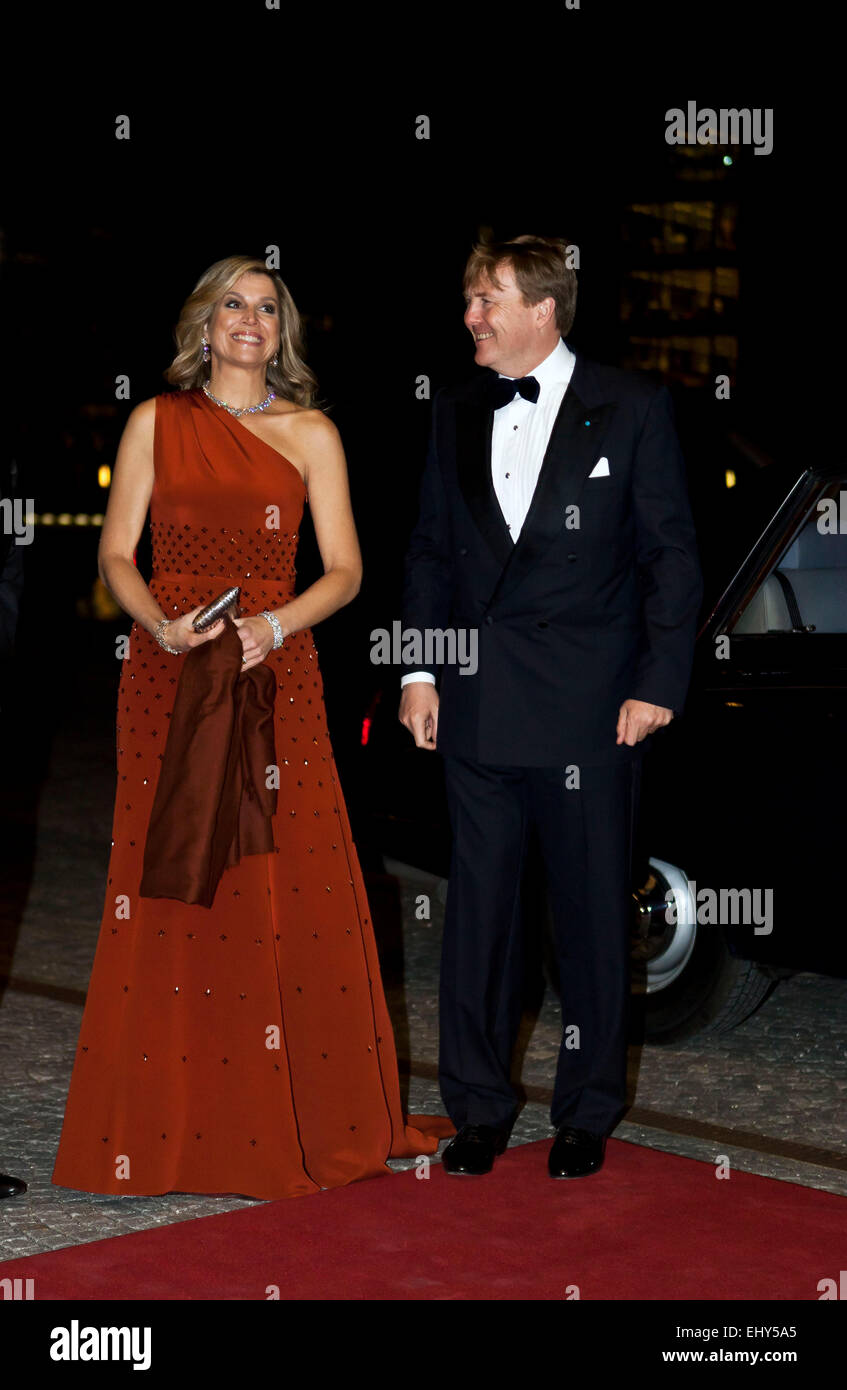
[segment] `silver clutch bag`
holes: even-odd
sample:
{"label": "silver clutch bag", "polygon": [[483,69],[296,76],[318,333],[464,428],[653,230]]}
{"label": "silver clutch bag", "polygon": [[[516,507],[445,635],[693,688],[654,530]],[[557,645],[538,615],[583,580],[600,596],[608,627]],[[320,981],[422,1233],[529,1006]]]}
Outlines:
{"label": "silver clutch bag", "polygon": [[235,586],[227,589],[198,613],[192,623],[193,631],[204,632],[209,628],[230,609],[235,609],[234,616],[238,616],[238,601],[240,594],[240,586]]}

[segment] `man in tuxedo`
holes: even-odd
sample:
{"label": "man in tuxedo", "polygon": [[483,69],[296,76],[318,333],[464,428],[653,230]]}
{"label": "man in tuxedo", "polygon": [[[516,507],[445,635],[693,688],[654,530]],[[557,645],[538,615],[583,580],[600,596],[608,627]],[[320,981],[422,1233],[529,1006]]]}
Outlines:
{"label": "man in tuxedo", "polygon": [[570,1178],[595,1173],[603,1163],[606,1137],[625,1111],[632,840],[646,740],[682,710],[690,677],[702,583],[682,459],[668,391],[643,377],[588,361],[565,342],[575,316],[576,282],[565,241],[535,237],[475,246],[465,271],[466,322],[482,374],[436,395],[417,523],[406,556],[403,633],[468,628],[478,633],[477,664],[445,661],[422,671],[405,660],[399,716],[419,746],[442,754],[453,841],[441,963],[439,1080],[445,1106],[458,1131],[442,1156],[448,1174],[484,1174],[504,1150],[518,1109],[509,1073],[522,1005],[521,882],[530,827],[536,825],[548,879],[564,1024],[551,1111],[556,1136],[548,1159],[551,1177]]}

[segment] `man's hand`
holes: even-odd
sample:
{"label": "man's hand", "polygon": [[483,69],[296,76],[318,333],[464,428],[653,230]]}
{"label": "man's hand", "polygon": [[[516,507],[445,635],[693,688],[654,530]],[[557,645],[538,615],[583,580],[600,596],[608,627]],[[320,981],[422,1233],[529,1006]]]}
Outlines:
{"label": "man's hand", "polygon": [[410,681],[403,687],[398,714],[399,721],[413,734],[417,747],[432,750],[436,748],[439,696],[435,686],[430,682]]}
{"label": "man's hand", "polygon": [[627,699],[620,708],[617,726],[616,744],[624,742],[631,747],[659,728],[668,725],[674,716],[671,709],[634,699]]}

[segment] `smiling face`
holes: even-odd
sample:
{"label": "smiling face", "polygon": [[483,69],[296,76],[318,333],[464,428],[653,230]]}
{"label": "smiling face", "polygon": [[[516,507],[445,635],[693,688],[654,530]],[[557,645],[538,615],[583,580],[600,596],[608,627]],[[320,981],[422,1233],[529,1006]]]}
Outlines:
{"label": "smiling face", "polygon": [[534,305],[526,305],[516,283],[512,266],[507,262],[501,262],[495,269],[501,288],[497,288],[484,276],[474,283],[466,294],[465,325],[473,336],[475,344],[475,362],[503,375],[516,377],[528,374],[553,351],[559,336],[555,320],[555,301],[549,297]]}
{"label": "smiling face", "polygon": [[280,314],[274,281],[268,276],[257,272],[247,272],[238,279],[233,287],[221,296],[206,331],[214,360],[244,367],[260,367],[271,360],[280,347]]}

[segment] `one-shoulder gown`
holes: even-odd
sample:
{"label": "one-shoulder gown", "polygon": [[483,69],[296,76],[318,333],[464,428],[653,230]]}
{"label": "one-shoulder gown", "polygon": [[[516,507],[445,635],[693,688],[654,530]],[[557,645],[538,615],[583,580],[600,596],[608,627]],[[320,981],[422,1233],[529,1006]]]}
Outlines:
{"label": "one-shoulder gown", "polygon": [[[183,658],[163,651],[145,629],[133,623],[119,688],[117,726],[117,790],[104,910],[52,1181],[59,1186],[106,1194],[233,1193],[268,1199],[307,1194],[388,1173],[386,1159],[431,1154],[454,1127],[445,1117],[402,1114],[396,1054],[366,893],[328,734],[318,658],[310,629],[299,631],[266,658],[276,674],[274,733],[280,780],[273,826],[274,853],[251,854],[224,870],[211,907],[139,895],[145,840]],[[153,565],[150,588],[166,615],[185,612],[239,583],[243,616],[279,607],[294,596],[297,540],[307,496],[300,470],[239,421],[196,389],[157,396],[151,522]]]}

